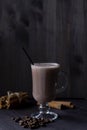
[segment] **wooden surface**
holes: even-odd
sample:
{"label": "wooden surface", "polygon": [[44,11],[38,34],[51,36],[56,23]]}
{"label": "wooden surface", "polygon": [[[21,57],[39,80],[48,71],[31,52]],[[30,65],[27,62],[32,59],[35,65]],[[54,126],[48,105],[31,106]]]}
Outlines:
{"label": "wooden surface", "polygon": [[8,90],[22,90],[29,91],[30,95],[32,86],[31,76],[30,63],[22,50],[23,45],[25,47],[31,56],[34,62],[57,62],[61,64],[61,69],[67,72],[68,80],[68,86],[65,92],[59,95],[65,97],[78,97],[87,98],[87,81],[86,83],[87,77],[87,35],[87,1],[85,0],[30,0],[26,0],[26,2],[23,0],[4,0],[0,2],[0,95],[4,94]]}

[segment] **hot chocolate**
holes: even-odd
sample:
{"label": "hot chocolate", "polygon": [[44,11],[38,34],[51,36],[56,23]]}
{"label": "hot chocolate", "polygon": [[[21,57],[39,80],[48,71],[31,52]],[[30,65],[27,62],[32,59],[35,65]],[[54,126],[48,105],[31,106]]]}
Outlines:
{"label": "hot chocolate", "polygon": [[33,96],[36,101],[42,104],[43,104],[52,100],[53,100],[53,99],[55,96],[56,92],[55,83],[57,82],[58,74],[60,67],[60,65],[56,63],[36,63],[33,65],[31,65],[32,73],[33,89]]}

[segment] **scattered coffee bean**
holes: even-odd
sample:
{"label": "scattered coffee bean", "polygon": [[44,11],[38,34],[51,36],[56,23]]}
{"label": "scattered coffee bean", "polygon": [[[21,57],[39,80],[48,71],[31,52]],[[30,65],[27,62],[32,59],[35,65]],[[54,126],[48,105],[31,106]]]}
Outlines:
{"label": "scattered coffee bean", "polygon": [[38,118],[40,119],[30,117],[28,116],[24,116],[23,118],[17,117],[14,118],[13,116],[12,119],[13,120],[18,123],[18,124],[24,128],[29,128],[34,129],[45,126],[49,123],[52,122],[48,119]]}
{"label": "scattered coffee bean", "polygon": [[15,120],[15,117],[11,117],[12,120]]}
{"label": "scattered coffee bean", "polygon": [[24,116],[25,119],[30,118],[29,116]]}
{"label": "scattered coffee bean", "polygon": [[22,119],[19,117],[17,118],[15,118],[15,122],[17,122],[17,123]]}
{"label": "scattered coffee bean", "polygon": [[19,125],[23,125],[24,124],[23,120],[20,120],[19,123]]}
{"label": "scattered coffee bean", "polygon": [[27,124],[22,127],[26,128],[29,128],[29,126]]}

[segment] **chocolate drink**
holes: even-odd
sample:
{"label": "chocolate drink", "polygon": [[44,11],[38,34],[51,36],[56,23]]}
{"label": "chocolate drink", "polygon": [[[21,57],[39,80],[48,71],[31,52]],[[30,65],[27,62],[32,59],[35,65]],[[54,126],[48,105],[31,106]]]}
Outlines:
{"label": "chocolate drink", "polygon": [[43,104],[50,101],[54,99],[56,92],[55,84],[56,84],[58,76],[59,68],[60,70],[60,65],[56,63],[36,63],[33,65],[31,65],[32,72],[32,76],[33,90],[33,96],[36,101],[42,104]]}

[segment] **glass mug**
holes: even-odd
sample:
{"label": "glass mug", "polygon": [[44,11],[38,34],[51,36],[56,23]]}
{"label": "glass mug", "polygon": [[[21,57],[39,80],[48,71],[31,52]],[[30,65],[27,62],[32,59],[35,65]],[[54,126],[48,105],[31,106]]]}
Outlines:
{"label": "glass mug", "polygon": [[44,118],[52,120],[55,120],[58,116],[58,114],[54,112],[52,112],[50,108],[48,106],[48,102],[52,101],[55,98],[56,94],[56,90],[58,94],[58,92],[60,92],[64,91],[66,87],[64,86],[66,85],[60,85],[62,86],[58,89],[57,90],[58,85],[58,81],[59,83],[58,78],[59,80],[58,75],[60,71],[60,64],[56,63],[34,63],[34,65],[31,65],[32,77],[32,86],[33,84],[32,92],[34,99],[38,102],[39,106],[39,112],[32,114],[32,117],[37,118]]}

